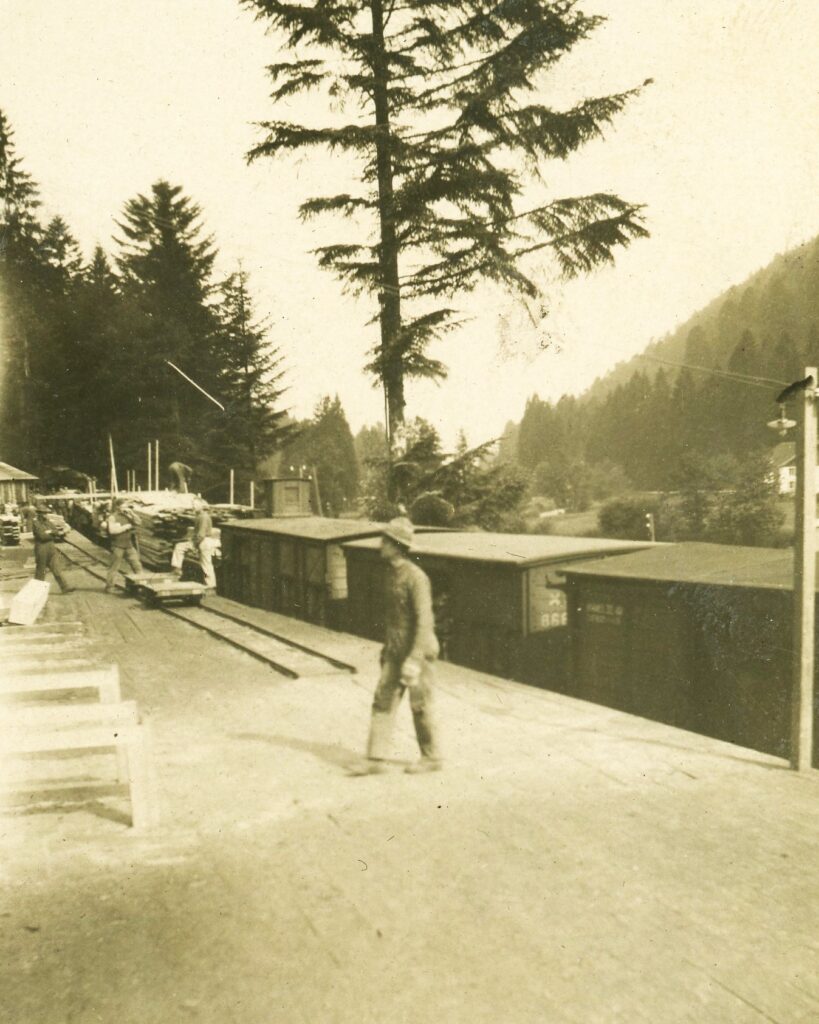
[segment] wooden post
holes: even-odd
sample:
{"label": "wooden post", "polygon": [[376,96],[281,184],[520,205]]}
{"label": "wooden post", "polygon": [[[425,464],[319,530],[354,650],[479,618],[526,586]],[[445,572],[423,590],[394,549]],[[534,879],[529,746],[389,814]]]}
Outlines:
{"label": "wooden post", "polygon": [[320,493],[317,467],[314,465],[312,468],[312,473],[316,504],[317,508],[316,509],[318,516],[323,516],[323,511]]}
{"label": "wooden post", "polygon": [[118,494],[118,486],[115,460],[113,443],[111,434],[109,432],[108,438],[110,461],[110,491],[112,496]]}
{"label": "wooden post", "polygon": [[160,491],[160,465],[159,444],[159,440],[155,439],[155,461],[154,484],[155,490]]}
{"label": "wooden post", "polygon": [[798,771],[808,771],[812,766],[816,558],[816,490],[817,424],[816,401],[817,368],[808,366],[804,371],[804,378],[811,378],[810,384],[799,393],[801,417],[797,430],[796,457],[797,478],[794,561],[794,669],[792,702],[791,767]]}
{"label": "wooden post", "polygon": [[147,489],[149,493],[152,489],[152,446],[151,442],[148,442],[147,447]]}
{"label": "wooden post", "polygon": [[249,504],[251,509],[255,509],[255,482],[251,479],[249,486]]}
{"label": "wooden post", "polygon": [[233,506],[234,500],[234,485],[235,477],[233,468],[230,469],[229,486],[229,504]]}

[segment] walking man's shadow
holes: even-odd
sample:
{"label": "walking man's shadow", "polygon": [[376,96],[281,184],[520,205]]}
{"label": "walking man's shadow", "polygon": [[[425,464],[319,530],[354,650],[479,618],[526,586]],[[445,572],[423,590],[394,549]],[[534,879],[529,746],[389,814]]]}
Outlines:
{"label": "walking man's shadow", "polygon": [[336,767],[348,770],[358,765],[361,760],[361,754],[337,744],[330,744],[304,740],[296,737],[279,735],[270,733],[243,732],[234,735],[235,738],[263,742],[275,746],[311,754],[318,759]]}

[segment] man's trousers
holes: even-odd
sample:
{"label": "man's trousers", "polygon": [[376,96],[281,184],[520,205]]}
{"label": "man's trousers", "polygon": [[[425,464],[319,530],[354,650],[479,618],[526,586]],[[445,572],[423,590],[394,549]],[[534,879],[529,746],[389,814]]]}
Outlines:
{"label": "man's trousers", "polygon": [[123,560],[126,560],[132,572],[137,574],[142,573],[142,566],[136,549],[132,544],[127,547],[112,546],[111,551],[111,559],[108,570],[106,581],[106,589],[113,589],[116,582],[116,576],[122,565]]}
{"label": "man's trousers", "polygon": [[401,672],[402,662],[385,658],[382,664],[380,679],[373,698],[371,725],[367,753],[369,758],[376,760],[384,759],[389,750],[395,717],[405,689],[409,689],[411,707],[417,739],[423,758],[433,760],[440,759],[433,717],[434,662],[426,660],[422,663],[422,670],[417,684],[408,688],[401,683]]}
{"label": "man's trousers", "polygon": [[35,578],[43,582],[46,577],[46,571],[50,570],[62,591],[71,589],[62,572],[64,565],[64,558],[53,542],[35,544]]}

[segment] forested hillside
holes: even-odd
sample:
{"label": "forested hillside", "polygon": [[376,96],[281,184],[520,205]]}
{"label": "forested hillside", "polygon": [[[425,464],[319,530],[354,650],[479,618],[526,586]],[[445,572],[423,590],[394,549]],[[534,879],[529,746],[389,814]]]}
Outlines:
{"label": "forested hillside", "polygon": [[[743,284],[731,288],[673,334],[649,347],[645,353],[598,382],[581,398],[565,397],[554,405],[532,396],[520,424],[506,429],[517,462],[532,472],[536,492],[554,497],[559,503],[582,504],[592,490],[612,493],[621,488],[621,473],[635,489],[674,489],[692,460],[742,460],[749,451],[773,445],[779,438],[765,426],[777,413],[774,399],[783,382],[794,381],[803,365],[819,363],[819,238],[777,259]],[[761,379],[748,383],[702,371],[708,369]],[[691,367],[682,369],[667,363],[683,363]]]}

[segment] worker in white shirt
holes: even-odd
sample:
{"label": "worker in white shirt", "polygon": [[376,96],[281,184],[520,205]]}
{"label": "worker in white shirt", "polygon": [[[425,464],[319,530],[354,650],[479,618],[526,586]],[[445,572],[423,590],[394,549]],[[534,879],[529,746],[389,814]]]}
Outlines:
{"label": "worker in white shirt", "polygon": [[193,502],[193,506],[195,513],[194,525],[189,538],[175,545],[172,555],[172,567],[177,574],[181,576],[186,551],[193,550],[198,552],[200,565],[206,586],[211,589],[216,590],[216,580],[213,564],[213,554],[218,544],[213,534],[213,528],[212,521],[207,504],[203,499],[196,497]]}

